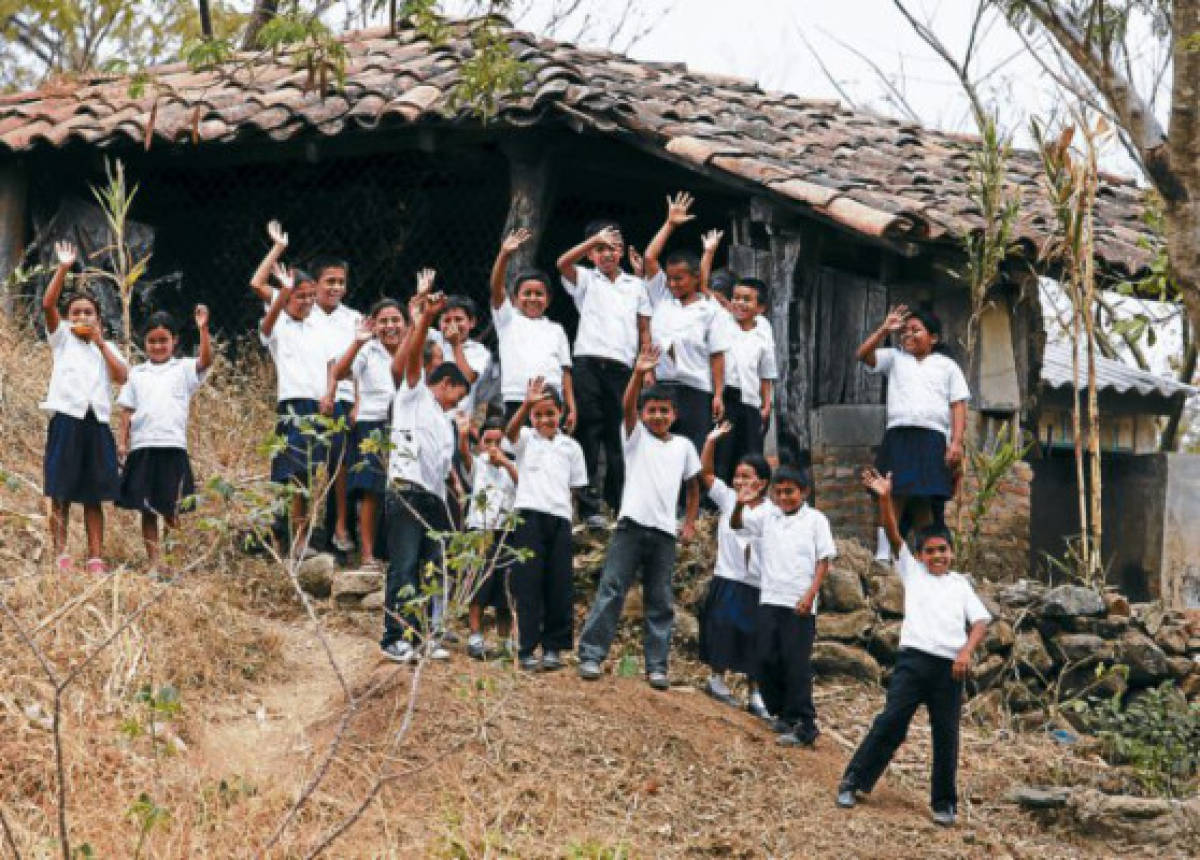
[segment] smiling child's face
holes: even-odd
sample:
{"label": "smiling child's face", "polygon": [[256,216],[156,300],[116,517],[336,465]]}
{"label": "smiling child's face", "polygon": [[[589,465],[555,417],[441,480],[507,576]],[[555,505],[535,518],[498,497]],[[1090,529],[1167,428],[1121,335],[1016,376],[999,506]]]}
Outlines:
{"label": "smiling child's face", "polygon": [[402,313],[398,308],[390,307],[385,307],[376,314],[374,321],[374,331],[377,338],[386,348],[393,349],[399,346],[405,336],[407,327]]}
{"label": "smiling child's face", "polygon": [[604,243],[592,247],[588,252],[588,259],[598,271],[611,279],[615,278],[620,269],[620,263],[624,250],[623,243],[610,244]]}
{"label": "smiling child's face", "polygon": [[699,278],[697,273],[693,271],[689,264],[682,262],[667,265],[666,271],[668,286],[673,296],[680,301],[684,301],[696,293],[699,287]]}
{"label": "smiling child's face", "polygon": [[901,345],[904,350],[919,358],[928,355],[937,341],[936,336],[932,335],[921,321],[915,317],[910,317],[905,321],[900,335]]}
{"label": "smiling child's face", "polygon": [[533,320],[543,316],[549,304],[549,298],[546,285],[539,280],[526,280],[519,284],[516,291],[515,300],[516,305],[523,315]]}
{"label": "smiling child's face", "polygon": [[293,318],[299,320],[305,319],[311,311],[315,301],[316,293],[315,285],[309,281],[303,281],[294,288],[288,300],[286,311]]}
{"label": "smiling child's face", "polygon": [[331,312],[339,306],[347,290],[347,272],[342,266],[327,266],[322,271],[318,278],[316,285],[316,302],[325,312]]}
{"label": "smiling child's face", "polygon": [[670,432],[670,428],[675,423],[676,415],[674,404],[670,400],[649,399],[643,405],[640,412],[641,420],[653,435],[660,438],[665,438]]}
{"label": "smiling child's face", "polygon": [[68,307],[66,315],[71,327],[78,325],[95,326],[99,323],[95,304],[88,298],[81,298],[73,299]]}
{"label": "smiling child's face", "polygon": [[919,559],[931,574],[942,575],[949,571],[954,559],[954,552],[952,546],[943,536],[928,537],[923,543],[918,553]]}
{"label": "smiling child's face", "polygon": [[786,514],[792,514],[799,510],[804,503],[808,495],[808,488],[789,480],[781,480],[775,482],[772,488],[773,502]]}
{"label": "smiling child's face", "polygon": [[169,360],[175,352],[176,339],[169,329],[160,326],[149,331],[145,336],[144,347],[147,357],[151,363],[160,364]]}
{"label": "smiling child's face", "polygon": [[737,285],[733,289],[731,297],[732,314],[739,323],[753,320],[759,311],[758,292],[751,286]]}

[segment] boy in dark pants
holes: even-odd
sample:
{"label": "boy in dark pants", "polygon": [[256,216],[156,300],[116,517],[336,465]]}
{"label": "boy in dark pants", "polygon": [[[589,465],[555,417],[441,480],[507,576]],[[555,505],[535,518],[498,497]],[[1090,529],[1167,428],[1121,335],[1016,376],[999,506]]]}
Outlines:
{"label": "boy in dark pants", "polygon": [[933,749],[931,799],[934,823],[944,826],[953,826],[956,816],[956,778],[962,686],[970,668],[973,654],[985,635],[990,616],[965,576],[949,570],[954,558],[950,532],[943,526],[929,526],[919,531],[915,541],[917,556],[912,555],[902,539],[891,500],[891,474],[884,477],[872,468],[864,472],[863,484],[878,497],[880,518],[893,553],[898,556],[895,566],[905,589],[905,613],[900,638],[900,653],[888,689],[885,705],[847,767],[838,789],[837,804],[845,808],[854,807],[858,793],[869,793],[905,738],[911,718],[923,702],[929,713]]}
{"label": "boy in dark pants", "polygon": [[668,660],[674,615],[671,582],[676,554],[676,504],[681,484],[686,484],[686,515],[678,537],[686,542],[694,537],[699,500],[699,457],[690,441],[669,431],[677,416],[668,392],[653,386],[642,393],[642,378],[659,363],[659,350],[651,345],[641,351],[624,395],[622,437],[626,478],[618,520],[595,598],[578,642],[579,674],[584,680],[596,680],[602,673],[601,665],[615,636],[626,593],[640,574],[643,586],[645,659],[648,683],[657,690],[669,689]]}
{"label": "boy in dark pants", "polygon": [[812,484],[804,469],[782,464],[772,478],[772,502],[748,511],[745,505],[754,500],[754,487],[743,487],[730,518],[730,526],[751,539],[758,549],[761,568],[760,602],[756,619],[756,680],[768,711],[776,716],[773,726],[780,735],[779,744],[790,746],[812,746],[819,735],[813,701],[811,656],[819,591],[837,549],[826,516],[805,503]]}

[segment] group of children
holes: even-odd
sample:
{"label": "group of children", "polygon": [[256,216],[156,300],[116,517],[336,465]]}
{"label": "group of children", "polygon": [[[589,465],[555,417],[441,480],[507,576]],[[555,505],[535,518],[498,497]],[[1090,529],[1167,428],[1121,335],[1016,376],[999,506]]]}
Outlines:
{"label": "group of children", "polygon": [[[310,273],[280,263],[289,241],[278,223],[267,226],[272,245],[250,282],[265,311],[258,332],[276,367],[278,420],[271,480],[291,487],[291,554],[307,553],[314,475],[323,468],[329,478],[330,542],[342,553],[359,546],[363,567],[386,568],[381,654],[402,663],[425,653],[444,659],[445,620],[430,576],[442,569],[442,533],[461,528],[491,533],[490,545],[515,551],[479,584],[469,610],[471,656],[484,658],[483,614],[494,608],[501,637],[507,639],[515,614],[518,664],[527,671],[559,669],[574,646],[581,679],[600,679],[629,588],[639,579],[643,588],[645,670],[650,686],[666,690],[674,611],[672,577],[678,543],[694,536],[702,491],[717,516],[717,561],[701,617],[700,656],[712,669],[706,691],[733,705],[727,672],[747,676],[751,711],[771,721],[783,745],[813,745],[818,735],[810,669],[818,595],[836,549],[827,518],[808,503],[812,481],[803,467],[784,462],[773,469],[762,453],[777,372],[766,285],[752,278],[733,279],[726,295],[708,284],[721,233],[705,233],[701,252],[664,252],[674,230],[692,220],[690,195],[667,200],[667,217],[641,259],[630,247],[631,273],[621,267],[627,251],[618,223],[599,220],[556,262],[564,288],[580,312],[573,352],[561,326],[546,317],[553,286],[545,273],[522,269],[508,286],[510,262],[531,236],[521,229],[503,238],[491,275],[490,308],[499,347],[499,403],[480,395],[494,371],[491,351],[470,336],[479,320],[472,300],[434,291],[435,273],[422,270],[408,305],[382,298],[365,317],[342,304],[350,268],[340,260],[318,260]],[[863,480],[880,501],[881,551],[895,562],[907,592],[901,652],[884,710],[845,773],[837,803],[848,807],[871,788],[902,739],[916,706],[925,701],[934,725],[934,810],[942,824],[953,822],[958,713],[963,677],[988,617],[965,578],[949,572],[951,539],[940,518],[957,482],[968,393],[958,365],[938,352],[941,328],[933,314],[897,307],[859,349],[859,359],[888,378],[888,428],[877,466]],[[45,406],[51,413],[45,471],[57,565],[70,569],[65,540],[69,505],[83,504],[91,572],[102,572],[102,501],[140,511],[149,559],[158,561],[158,519],[175,528],[181,501],[194,491],[186,450],[188,403],[213,362],[206,308],[195,308],[200,347],[197,359],[174,358],[179,331],[164,313],[150,316],[143,342],[147,362],[134,368],[102,336],[98,303],[82,291],[65,299],[66,328],[58,305],[75,252],[60,243],[57,270],[42,302],[55,365]],[[605,502],[616,522],[593,604],[576,641],[571,541],[574,514],[594,528],[606,523]],[[121,384],[120,446],[108,428],[111,383]],[[916,525],[914,557],[901,537]],[[900,349],[879,347],[891,334],[900,334]]]}

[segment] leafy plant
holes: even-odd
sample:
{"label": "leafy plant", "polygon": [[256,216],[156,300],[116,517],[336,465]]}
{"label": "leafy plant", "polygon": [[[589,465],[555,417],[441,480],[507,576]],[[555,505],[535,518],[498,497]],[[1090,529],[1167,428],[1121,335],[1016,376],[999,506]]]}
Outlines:
{"label": "leafy plant", "polygon": [[148,793],[142,792],[130,807],[126,815],[138,825],[138,839],[133,854],[134,859],[140,857],[146,840],[153,830],[168,823],[170,819],[170,814],[169,810],[155,803]]}
{"label": "leafy plant", "polygon": [[968,444],[967,455],[970,475],[977,486],[966,511],[967,523],[966,528],[959,528],[956,554],[964,570],[972,570],[976,564],[981,542],[982,526],[1000,489],[1002,483],[1011,473],[1015,465],[1023,459],[1032,446],[1033,442],[1019,442],[1006,423],[1001,425],[993,440],[980,447],[972,443]]}

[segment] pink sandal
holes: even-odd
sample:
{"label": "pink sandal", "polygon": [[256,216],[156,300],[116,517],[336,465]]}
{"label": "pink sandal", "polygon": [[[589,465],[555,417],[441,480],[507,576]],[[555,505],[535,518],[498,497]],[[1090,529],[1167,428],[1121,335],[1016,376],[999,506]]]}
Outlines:
{"label": "pink sandal", "polygon": [[100,575],[104,575],[109,572],[109,568],[102,558],[94,557],[87,560],[85,566],[86,573]]}
{"label": "pink sandal", "polygon": [[72,572],[74,568],[74,562],[70,555],[66,553],[62,553],[55,559],[55,567],[59,572],[66,573]]}

